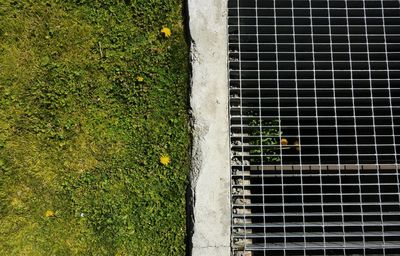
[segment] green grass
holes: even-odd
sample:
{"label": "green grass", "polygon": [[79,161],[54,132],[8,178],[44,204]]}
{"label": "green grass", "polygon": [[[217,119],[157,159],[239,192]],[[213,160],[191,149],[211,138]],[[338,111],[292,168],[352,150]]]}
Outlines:
{"label": "green grass", "polygon": [[[183,28],[181,1],[175,0],[57,0],[0,0],[0,255],[185,255],[185,191],[189,166],[189,141],[187,106],[188,75],[187,52]],[[168,154],[173,162],[167,166],[160,165],[159,157],[163,154]],[[171,28],[172,35],[169,39],[162,36],[159,30],[164,26]],[[54,210],[56,217],[45,217],[46,210]],[[138,82],[136,76],[143,76],[144,82]]]}

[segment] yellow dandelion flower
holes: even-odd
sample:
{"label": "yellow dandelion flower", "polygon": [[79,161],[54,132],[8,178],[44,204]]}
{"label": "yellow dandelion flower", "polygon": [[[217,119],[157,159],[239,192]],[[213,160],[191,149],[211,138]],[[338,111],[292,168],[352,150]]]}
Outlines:
{"label": "yellow dandelion flower", "polygon": [[47,210],[45,213],[45,216],[48,217],[54,217],[55,216],[55,212],[51,210]]}
{"label": "yellow dandelion flower", "polygon": [[141,76],[137,76],[136,79],[138,82],[143,82],[144,80],[145,79]]}
{"label": "yellow dandelion flower", "polygon": [[169,38],[171,35],[172,34],[170,29],[167,27],[163,27],[160,32],[165,36],[163,37]]}
{"label": "yellow dandelion flower", "polygon": [[301,148],[300,145],[299,141],[296,140],[294,143],[294,144],[296,151],[298,151],[299,152]]}
{"label": "yellow dandelion flower", "polygon": [[165,166],[169,165],[171,162],[171,160],[169,156],[167,155],[161,155],[160,159],[160,163]]}
{"label": "yellow dandelion flower", "polygon": [[288,145],[288,140],[286,138],[282,138],[281,141],[281,145]]}

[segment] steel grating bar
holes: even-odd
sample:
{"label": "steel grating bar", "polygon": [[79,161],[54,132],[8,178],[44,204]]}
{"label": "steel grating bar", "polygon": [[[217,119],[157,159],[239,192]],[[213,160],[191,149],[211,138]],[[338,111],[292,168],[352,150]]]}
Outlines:
{"label": "steel grating bar", "polygon": [[393,0],[228,0],[228,24],[230,113],[232,188],[232,255],[396,255],[400,245],[400,180],[398,153],[400,146],[400,2]]}

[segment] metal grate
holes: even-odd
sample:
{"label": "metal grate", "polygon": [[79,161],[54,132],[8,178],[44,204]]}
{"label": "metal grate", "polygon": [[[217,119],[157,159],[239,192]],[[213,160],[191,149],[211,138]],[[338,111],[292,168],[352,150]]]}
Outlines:
{"label": "metal grate", "polygon": [[400,4],[397,0],[228,0],[230,115],[231,124],[232,172],[232,246],[234,255],[399,255],[400,247],[399,153],[400,129]]}

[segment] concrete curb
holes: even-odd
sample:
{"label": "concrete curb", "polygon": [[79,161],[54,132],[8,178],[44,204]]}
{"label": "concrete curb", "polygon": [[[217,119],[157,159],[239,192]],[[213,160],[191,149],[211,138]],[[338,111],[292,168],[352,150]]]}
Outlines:
{"label": "concrete curb", "polygon": [[230,206],[230,160],[228,106],[227,56],[227,0],[188,0],[188,11],[189,27],[191,38],[191,58],[192,70],[190,104],[191,108],[193,144],[192,151],[192,168],[190,176],[191,188],[191,195],[190,202],[192,215],[191,246],[189,255],[198,256],[230,256],[230,225],[231,221]]}

